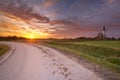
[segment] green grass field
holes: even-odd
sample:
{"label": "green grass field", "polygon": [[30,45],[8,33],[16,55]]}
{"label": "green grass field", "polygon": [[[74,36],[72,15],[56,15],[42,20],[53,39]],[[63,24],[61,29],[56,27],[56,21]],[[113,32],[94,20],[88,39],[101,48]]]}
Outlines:
{"label": "green grass field", "polygon": [[8,46],[0,44],[0,56],[4,54],[9,48]]}
{"label": "green grass field", "polygon": [[82,42],[73,42],[71,43],[78,44],[83,44],[97,46],[101,46],[113,48],[118,49],[120,49],[120,41],[84,41]]}
{"label": "green grass field", "polygon": [[120,73],[120,41],[89,41],[73,42],[62,42],[58,41],[60,42],[54,41],[55,42],[50,41],[52,42],[47,42],[47,43],[49,46],[57,48],[66,52],[69,52],[73,54],[74,55],[75,55],[79,56],[87,60],[95,63],[112,71],[114,71]]}

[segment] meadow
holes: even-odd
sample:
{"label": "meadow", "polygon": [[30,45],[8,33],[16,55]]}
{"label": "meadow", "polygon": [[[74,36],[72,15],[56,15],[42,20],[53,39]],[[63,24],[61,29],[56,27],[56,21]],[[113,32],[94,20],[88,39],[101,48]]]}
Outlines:
{"label": "meadow", "polygon": [[120,41],[85,41],[81,42],[72,42],[75,44],[83,44],[96,46],[100,46],[112,48],[116,49],[120,49]]}
{"label": "meadow", "polygon": [[1,44],[0,45],[0,56],[1,56],[10,48],[8,46]]}
{"label": "meadow", "polygon": [[87,60],[94,63],[106,68],[107,69],[111,70],[112,71],[120,73],[120,41],[81,41],[77,42],[79,41],[75,42],[75,41],[70,42],[64,41],[65,42],[57,41],[49,41],[51,42],[47,42],[47,45],[52,47],[57,48],[66,52],[68,52],[74,55],[78,56]]}

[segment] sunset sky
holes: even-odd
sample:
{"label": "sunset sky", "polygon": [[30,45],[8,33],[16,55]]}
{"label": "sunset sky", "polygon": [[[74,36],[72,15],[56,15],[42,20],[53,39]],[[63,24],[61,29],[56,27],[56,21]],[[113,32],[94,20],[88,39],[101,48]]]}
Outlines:
{"label": "sunset sky", "polygon": [[13,35],[29,38],[72,38],[85,36],[86,37],[94,37],[98,34],[97,33],[101,32],[103,26],[106,26],[106,33],[108,37],[113,37],[113,36],[117,38],[120,37],[120,0],[0,0],[0,36],[15,36]]}

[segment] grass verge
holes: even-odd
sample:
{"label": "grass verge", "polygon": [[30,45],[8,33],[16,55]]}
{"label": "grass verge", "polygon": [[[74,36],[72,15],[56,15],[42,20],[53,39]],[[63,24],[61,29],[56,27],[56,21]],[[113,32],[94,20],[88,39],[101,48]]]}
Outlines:
{"label": "grass verge", "polygon": [[89,45],[83,44],[75,44],[64,42],[47,42],[47,45],[61,50],[67,52],[72,53],[74,55],[79,56],[91,62],[93,62],[103,67],[105,67],[105,68],[115,72],[120,73],[120,49],[116,49],[108,47],[100,46]]}
{"label": "grass verge", "polygon": [[1,44],[0,45],[0,56],[2,56],[7,50],[8,52],[9,47],[5,45]]}

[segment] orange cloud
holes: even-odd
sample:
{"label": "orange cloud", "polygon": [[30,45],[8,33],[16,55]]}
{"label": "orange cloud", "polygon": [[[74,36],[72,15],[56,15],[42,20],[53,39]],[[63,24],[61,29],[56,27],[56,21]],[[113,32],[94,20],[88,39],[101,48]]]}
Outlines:
{"label": "orange cloud", "polygon": [[13,35],[20,36],[24,37],[29,38],[32,36],[34,36],[34,38],[45,38],[49,36],[49,34],[41,31],[37,31],[37,29],[33,29],[30,27],[31,25],[26,23],[25,21],[17,17],[10,14],[4,13],[5,12],[0,12],[0,33],[3,33],[1,34],[0,35],[1,36],[9,36]]}

